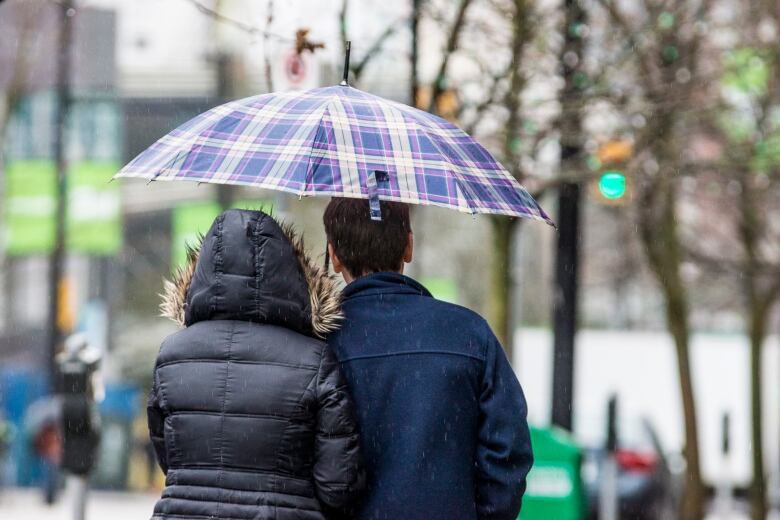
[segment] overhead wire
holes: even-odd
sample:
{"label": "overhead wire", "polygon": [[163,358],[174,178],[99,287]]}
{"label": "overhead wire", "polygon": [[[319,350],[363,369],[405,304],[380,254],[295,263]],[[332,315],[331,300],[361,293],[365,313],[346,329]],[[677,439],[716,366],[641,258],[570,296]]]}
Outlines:
{"label": "overhead wire", "polygon": [[211,17],[216,21],[232,27],[248,34],[252,36],[275,39],[282,42],[295,44],[297,39],[280,35],[267,30],[232,18],[222,14],[215,10],[203,4],[197,0],[185,0],[205,15]]}

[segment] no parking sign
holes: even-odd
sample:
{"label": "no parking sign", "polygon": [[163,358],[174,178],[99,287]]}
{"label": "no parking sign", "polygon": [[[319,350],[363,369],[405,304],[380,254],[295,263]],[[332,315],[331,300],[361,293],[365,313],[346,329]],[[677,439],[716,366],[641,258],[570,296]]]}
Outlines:
{"label": "no parking sign", "polygon": [[287,55],[285,62],[285,72],[287,80],[290,85],[298,85],[302,83],[306,77],[307,71],[306,63],[301,55],[294,51]]}
{"label": "no parking sign", "polygon": [[316,60],[311,53],[305,52],[300,54],[293,48],[284,51],[280,53],[281,57],[277,62],[275,69],[275,83],[277,90],[303,90],[313,88],[319,86],[318,79],[318,69]]}

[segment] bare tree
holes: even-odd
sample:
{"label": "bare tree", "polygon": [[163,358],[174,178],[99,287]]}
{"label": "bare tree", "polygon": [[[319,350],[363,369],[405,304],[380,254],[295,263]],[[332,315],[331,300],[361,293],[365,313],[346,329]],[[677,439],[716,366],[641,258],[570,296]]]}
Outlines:
{"label": "bare tree", "polygon": [[[776,223],[780,215],[776,202],[780,196],[780,123],[771,115],[780,109],[780,52],[777,47],[775,30],[780,27],[780,6],[772,1],[743,7],[737,23],[746,29],[740,32],[740,39],[726,56],[722,80],[724,94],[720,103],[710,110],[702,132],[719,144],[722,152],[714,161],[700,165],[704,171],[702,183],[716,183],[723,187],[716,194],[707,196],[701,204],[708,203],[697,230],[707,227],[709,240],[692,253],[692,257],[710,271],[732,280],[741,290],[741,307],[750,348],[751,436],[753,476],[750,493],[751,517],[755,520],[764,520],[768,514],[765,457],[763,438],[762,355],[772,309],[780,297],[780,230]],[[712,232],[716,226],[727,232]],[[736,236],[740,247],[732,247]],[[767,23],[773,31],[766,32]]]}
{"label": "bare tree", "polygon": [[[507,115],[503,130],[502,159],[510,174],[519,181],[524,177],[522,167],[522,148],[518,145],[522,134],[521,110],[522,98],[526,83],[526,70],[524,63],[527,47],[533,38],[530,11],[530,2],[526,0],[513,0],[511,7],[511,53],[510,64],[507,71],[508,85],[504,95],[503,102]],[[497,336],[504,346],[510,361],[512,358],[513,346],[512,321],[510,312],[512,288],[511,270],[512,256],[519,219],[503,217],[491,217],[493,248],[493,264],[491,270],[491,288],[489,304],[489,316]]]}
{"label": "bare tree", "polygon": [[[673,9],[662,2],[644,0],[631,4],[632,12],[626,12],[615,0],[600,0],[612,30],[617,32],[613,45],[619,50],[628,46],[628,66],[611,70],[613,80],[619,80],[618,74],[631,74],[635,109],[643,115],[644,127],[635,131],[635,155],[632,165],[637,223],[647,262],[660,288],[666,304],[666,324],[675,346],[678,364],[678,374],[684,414],[686,475],[681,517],[686,520],[703,518],[704,491],[701,478],[698,429],[690,359],[690,305],[687,286],[682,275],[683,255],[678,211],[680,171],[682,164],[687,109],[701,95],[702,87],[700,60],[702,53],[702,32],[692,29],[710,13],[710,0],[677,2]],[[624,99],[615,99],[616,106],[622,106]]]}
{"label": "bare tree", "polygon": [[[372,62],[378,55],[380,55],[387,40],[396,33],[400,25],[400,19],[387,25],[386,27],[367,48],[361,55],[360,59],[356,60],[351,60],[349,68],[352,82],[359,83],[361,77],[368,64]],[[347,21],[349,9],[349,0],[343,0],[341,8],[338,13],[339,21],[339,28],[342,41],[342,48],[346,53],[346,42],[350,40]]]}

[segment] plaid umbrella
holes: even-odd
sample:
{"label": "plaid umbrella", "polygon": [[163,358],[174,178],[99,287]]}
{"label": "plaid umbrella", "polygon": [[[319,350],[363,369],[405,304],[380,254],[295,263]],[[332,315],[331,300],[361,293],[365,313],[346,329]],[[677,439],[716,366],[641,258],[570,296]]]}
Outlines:
{"label": "plaid umbrella", "polygon": [[428,113],[363,92],[350,86],[341,85],[300,92],[266,94],[226,103],[198,116],[161,138],[122,169],[117,177],[138,177],[150,180],[180,180],[252,186],[305,196],[318,195],[371,199],[372,213],[378,211],[379,199],[446,207],[469,213],[503,214],[552,222],[533,198],[495,159],[487,150],[455,125]]}

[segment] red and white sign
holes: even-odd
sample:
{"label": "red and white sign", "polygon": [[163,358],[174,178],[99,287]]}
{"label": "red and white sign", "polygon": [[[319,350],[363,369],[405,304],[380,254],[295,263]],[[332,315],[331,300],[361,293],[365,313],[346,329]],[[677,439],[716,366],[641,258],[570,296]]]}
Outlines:
{"label": "red and white sign", "polygon": [[303,90],[315,88],[320,86],[321,65],[318,56],[309,52],[304,52],[299,55],[294,48],[286,48],[279,51],[274,61],[273,70],[274,86],[276,91]]}
{"label": "red and white sign", "polygon": [[293,87],[298,86],[303,83],[307,75],[307,65],[306,61],[302,55],[298,55],[294,50],[286,56],[284,65],[285,69],[285,75],[288,83]]}

